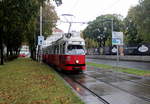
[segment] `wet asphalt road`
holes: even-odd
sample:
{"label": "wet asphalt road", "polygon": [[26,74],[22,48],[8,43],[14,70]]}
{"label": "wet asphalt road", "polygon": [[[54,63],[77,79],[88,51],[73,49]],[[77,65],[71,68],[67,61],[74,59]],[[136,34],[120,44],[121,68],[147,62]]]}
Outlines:
{"label": "wet asphalt road", "polygon": [[[126,61],[119,61],[118,65],[119,67],[132,68],[144,70],[150,70],[150,62],[140,62]],[[116,62],[117,63],[115,60],[111,60],[99,59],[86,59],[87,62],[92,62],[100,64],[105,64],[109,65],[116,66]]]}
{"label": "wet asphalt road", "polygon": [[119,72],[115,72],[110,70],[101,69],[93,67],[87,66],[87,70],[82,74],[64,75],[63,77],[72,87],[79,95],[83,101],[87,104],[150,104],[150,77],[143,77],[131,75]]}

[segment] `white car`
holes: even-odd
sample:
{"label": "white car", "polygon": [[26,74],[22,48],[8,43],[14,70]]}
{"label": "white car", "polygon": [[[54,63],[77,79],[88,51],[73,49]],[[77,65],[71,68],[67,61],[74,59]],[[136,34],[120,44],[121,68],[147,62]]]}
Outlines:
{"label": "white car", "polygon": [[29,51],[25,51],[21,50],[19,54],[19,57],[30,57],[30,52]]}

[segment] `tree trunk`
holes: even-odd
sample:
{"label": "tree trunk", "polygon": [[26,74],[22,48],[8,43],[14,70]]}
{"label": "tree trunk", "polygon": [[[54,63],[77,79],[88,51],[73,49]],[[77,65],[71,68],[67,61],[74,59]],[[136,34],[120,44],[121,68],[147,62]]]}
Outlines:
{"label": "tree trunk", "polygon": [[10,51],[10,56],[13,56],[13,53],[12,48],[8,51]]}
{"label": "tree trunk", "polygon": [[32,56],[30,56],[33,60],[33,49],[31,47],[30,54]]}
{"label": "tree trunk", "polygon": [[6,58],[8,58],[9,54],[9,47],[7,45],[7,49]]}
{"label": "tree trunk", "polygon": [[36,52],[34,47],[32,47],[30,51],[31,52],[31,56],[30,56],[34,61],[36,58],[36,54],[35,56],[36,53],[34,52]]}
{"label": "tree trunk", "polygon": [[0,64],[3,65],[4,64],[4,60],[3,49],[4,48],[3,45],[3,40],[2,42],[3,38],[2,40],[2,35],[0,35],[0,54],[1,52],[0,60],[1,58],[0,62],[1,60]]}

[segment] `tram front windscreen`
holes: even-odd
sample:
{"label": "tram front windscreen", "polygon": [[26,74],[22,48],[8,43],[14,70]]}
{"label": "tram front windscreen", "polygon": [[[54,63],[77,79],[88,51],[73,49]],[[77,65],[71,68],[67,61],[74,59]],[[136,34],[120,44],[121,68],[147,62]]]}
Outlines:
{"label": "tram front windscreen", "polygon": [[84,55],[85,53],[84,46],[80,45],[68,45],[67,50],[67,54],[74,55]]}

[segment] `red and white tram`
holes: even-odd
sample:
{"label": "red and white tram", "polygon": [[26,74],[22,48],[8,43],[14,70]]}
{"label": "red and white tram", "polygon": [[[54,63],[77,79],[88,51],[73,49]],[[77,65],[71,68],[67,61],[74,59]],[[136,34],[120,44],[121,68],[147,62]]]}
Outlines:
{"label": "red and white tram", "polygon": [[42,57],[43,61],[49,64],[53,65],[62,70],[69,71],[76,71],[81,72],[85,70],[85,43],[84,39],[80,37],[80,33],[74,32],[71,33],[63,34],[61,38],[54,41],[50,43],[44,48],[43,49],[43,55]]}

